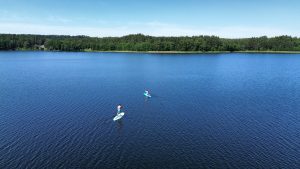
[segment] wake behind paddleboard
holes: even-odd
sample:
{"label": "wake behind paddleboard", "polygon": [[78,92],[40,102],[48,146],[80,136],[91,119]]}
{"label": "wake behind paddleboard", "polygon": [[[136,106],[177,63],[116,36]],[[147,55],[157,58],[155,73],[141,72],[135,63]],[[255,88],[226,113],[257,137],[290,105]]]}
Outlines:
{"label": "wake behind paddleboard", "polygon": [[113,118],[113,121],[116,121],[122,118],[125,114],[126,113],[122,112],[118,114]]}

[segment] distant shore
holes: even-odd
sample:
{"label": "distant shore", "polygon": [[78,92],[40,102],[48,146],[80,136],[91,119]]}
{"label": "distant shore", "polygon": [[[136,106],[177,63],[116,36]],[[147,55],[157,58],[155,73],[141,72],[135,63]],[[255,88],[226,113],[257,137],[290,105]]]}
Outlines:
{"label": "distant shore", "polygon": [[205,52],[201,51],[94,51],[88,50],[90,51],[82,51],[85,52],[94,52],[111,53],[141,53],[158,54],[214,54],[231,53],[268,53],[273,54],[271,53],[278,54],[300,54],[300,51],[231,51],[233,52],[227,51],[209,51]]}
{"label": "distant shore", "polygon": [[38,50],[22,49],[19,49],[15,50],[0,50],[1,51],[37,51],[56,52],[89,52],[108,53],[134,53],[153,54],[217,54],[236,53],[253,53],[272,54],[300,54],[300,51],[205,51],[207,52],[199,51],[114,51],[116,50],[110,51],[104,51],[90,50],[74,51],[70,51],[52,50]]}
{"label": "distant shore", "polygon": [[206,54],[229,53],[284,53],[289,54],[296,53],[300,53],[300,38],[284,35],[273,37],[265,37],[267,36],[249,38],[233,39],[220,38],[216,36],[205,36],[201,35],[199,36],[163,37],[165,36],[159,37],[151,36],[140,34],[133,34],[120,37],[99,37],[77,36],[51,35],[34,35],[0,34],[0,50],[38,50],[55,51],[100,52],[145,53],[170,54]]}

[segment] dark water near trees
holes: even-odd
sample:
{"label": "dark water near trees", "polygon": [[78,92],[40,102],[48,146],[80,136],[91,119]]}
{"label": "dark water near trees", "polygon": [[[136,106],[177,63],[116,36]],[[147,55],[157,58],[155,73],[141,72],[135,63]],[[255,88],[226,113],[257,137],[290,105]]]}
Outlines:
{"label": "dark water near trees", "polygon": [[[0,52],[0,168],[126,168],[130,169],[159,168],[300,168],[300,54],[217,54],[203,55],[163,54],[85,53],[27,52]],[[113,123],[112,119],[116,113],[116,107],[118,103],[124,104],[126,114],[121,121]],[[149,89],[153,97],[147,100],[143,95],[144,89]]]}

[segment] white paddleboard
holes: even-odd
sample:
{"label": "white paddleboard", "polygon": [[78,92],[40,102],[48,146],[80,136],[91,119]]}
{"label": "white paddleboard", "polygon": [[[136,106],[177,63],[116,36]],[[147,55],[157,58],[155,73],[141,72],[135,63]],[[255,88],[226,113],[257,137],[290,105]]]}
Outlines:
{"label": "white paddleboard", "polygon": [[145,96],[150,98],[152,96],[149,94],[144,93],[144,97]]}
{"label": "white paddleboard", "polygon": [[113,118],[113,121],[116,121],[122,118],[125,114],[126,113],[122,112],[120,113]]}

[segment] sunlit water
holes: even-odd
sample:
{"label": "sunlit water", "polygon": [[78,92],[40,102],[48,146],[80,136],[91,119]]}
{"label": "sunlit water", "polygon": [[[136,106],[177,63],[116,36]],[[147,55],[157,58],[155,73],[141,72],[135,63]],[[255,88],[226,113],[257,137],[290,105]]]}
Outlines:
{"label": "sunlit water", "polygon": [[[294,54],[143,54],[115,53],[74,53],[52,52],[0,52],[0,168],[120,168],[136,169],[151,168],[155,169],[194,168],[300,168],[300,55]],[[117,123],[112,120],[116,113],[116,107],[120,102],[124,107],[125,117]],[[147,100],[143,95],[144,89],[149,89],[153,97]]]}

